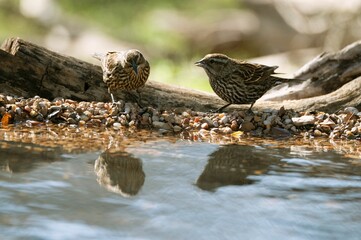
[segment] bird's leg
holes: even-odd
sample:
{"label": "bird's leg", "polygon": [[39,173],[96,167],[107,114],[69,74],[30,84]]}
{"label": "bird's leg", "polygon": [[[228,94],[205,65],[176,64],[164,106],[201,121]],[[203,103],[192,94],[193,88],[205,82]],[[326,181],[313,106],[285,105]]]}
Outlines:
{"label": "bird's leg", "polygon": [[113,106],[115,103],[116,103],[114,97],[112,93],[110,93],[112,101]]}
{"label": "bird's leg", "polygon": [[120,102],[117,102],[114,97],[111,91],[109,89],[109,92],[111,96],[112,103],[112,107],[118,107],[120,110],[120,104],[121,106]]}
{"label": "bird's leg", "polygon": [[138,88],[136,91],[138,95],[138,99],[137,97],[138,101],[137,102],[140,108],[143,108],[140,103],[141,103],[142,98],[141,97],[141,93]]}
{"label": "bird's leg", "polygon": [[233,103],[229,103],[221,107],[214,111],[211,112],[220,112],[227,107]]}
{"label": "bird's leg", "polygon": [[246,112],[246,113],[251,115],[252,114],[253,116],[253,111],[251,110],[255,102],[251,103],[251,105],[247,111]]}

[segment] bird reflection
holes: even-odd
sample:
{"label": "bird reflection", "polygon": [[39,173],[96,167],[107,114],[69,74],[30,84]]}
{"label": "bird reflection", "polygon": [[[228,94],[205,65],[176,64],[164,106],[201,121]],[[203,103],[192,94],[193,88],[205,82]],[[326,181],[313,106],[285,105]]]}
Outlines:
{"label": "bird reflection", "polygon": [[95,163],[94,170],[98,177],[97,181],[108,190],[122,195],[126,197],[133,196],[137,194],[143,185],[145,180],[145,175],[142,168],[142,163],[140,159],[134,157],[130,154],[126,152],[122,151],[118,151],[114,152],[108,149],[99,156]]}
{"label": "bird reflection", "polygon": [[231,145],[226,145],[218,148],[216,151],[209,155],[208,162],[204,169],[204,170],[197,180],[196,185],[203,190],[213,191],[219,187],[229,185],[245,185],[254,183],[254,180],[247,178],[251,175],[257,175],[265,173],[270,165],[269,158],[265,152],[257,152],[253,146]]}

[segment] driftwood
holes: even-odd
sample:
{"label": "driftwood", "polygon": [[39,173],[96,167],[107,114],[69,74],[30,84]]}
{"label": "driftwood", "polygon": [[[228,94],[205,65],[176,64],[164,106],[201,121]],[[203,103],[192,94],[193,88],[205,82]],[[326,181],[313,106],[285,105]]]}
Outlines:
{"label": "driftwood", "polygon": [[[18,38],[10,38],[3,43],[0,50],[0,92],[26,97],[32,97],[36,95],[50,99],[61,97],[82,101],[110,101],[110,97],[102,80],[101,66],[94,65],[75,58],[56,53]],[[283,106],[297,110],[315,110],[334,111],[345,106],[353,106],[357,107],[361,105],[361,98],[359,93],[361,89],[361,79],[356,77],[361,75],[360,63],[361,47],[361,42],[356,42],[338,53],[321,55],[301,69],[297,74],[298,79],[310,79],[310,84],[302,91],[283,97],[281,101],[257,101],[253,109],[268,108],[279,108]],[[142,90],[142,105],[148,105],[166,109],[175,108],[190,108],[197,111],[208,111],[220,107],[225,103],[215,95],[195,90],[177,87],[150,80]],[[300,96],[309,98],[300,100],[286,100]],[[231,108],[248,108],[248,105],[238,106],[234,104]],[[116,97],[120,98],[124,97],[124,93],[116,93]],[[312,92],[313,87],[321,90]]]}

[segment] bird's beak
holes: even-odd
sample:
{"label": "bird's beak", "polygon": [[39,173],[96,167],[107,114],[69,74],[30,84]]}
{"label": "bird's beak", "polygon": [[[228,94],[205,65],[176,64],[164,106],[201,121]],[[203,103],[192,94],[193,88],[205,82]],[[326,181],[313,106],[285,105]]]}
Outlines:
{"label": "bird's beak", "polygon": [[138,68],[137,64],[133,61],[132,62],[132,67],[135,73],[138,74]]}
{"label": "bird's beak", "polygon": [[200,60],[194,63],[195,65],[199,67],[203,67],[204,65],[203,59],[201,60]]}

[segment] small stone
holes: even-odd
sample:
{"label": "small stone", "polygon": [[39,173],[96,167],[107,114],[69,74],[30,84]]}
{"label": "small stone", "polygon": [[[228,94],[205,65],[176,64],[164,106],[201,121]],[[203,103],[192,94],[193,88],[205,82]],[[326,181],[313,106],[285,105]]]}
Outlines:
{"label": "small stone", "polygon": [[351,131],[347,130],[345,134],[347,138],[354,138],[355,137],[353,133]]}
{"label": "small stone", "polygon": [[292,120],[290,118],[286,118],[284,121],[284,124],[287,125],[292,123]]}
{"label": "small stone", "polygon": [[270,131],[270,135],[271,133],[272,137],[277,138],[283,138],[291,136],[291,133],[286,129],[281,128],[277,127],[272,127]]}
{"label": "small stone", "polygon": [[75,124],[69,124],[69,128],[75,129],[79,127]]}
{"label": "small stone", "polygon": [[213,125],[213,121],[208,117],[204,117],[202,120],[203,123],[207,123],[209,128],[215,127]]}
{"label": "small stone", "polygon": [[255,127],[253,123],[249,121],[244,121],[246,122],[243,122],[240,128],[241,131],[247,132],[255,129]]}
{"label": "small stone", "polygon": [[31,110],[29,114],[31,117],[35,117],[39,114],[34,110]]}
{"label": "small stone", "polygon": [[275,115],[270,115],[272,116],[268,116],[264,122],[263,120],[263,123],[266,127],[267,129],[271,129],[270,128],[275,118]]}
{"label": "small stone", "polygon": [[244,121],[247,122],[251,122],[254,117],[253,115],[248,115],[244,117]]}
{"label": "small stone", "polygon": [[116,121],[113,125],[113,128],[116,129],[120,129],[121,127],[121,123],[117,122]]}
{"label": "small stone", "polygon": [[359,112],[357,108],[353,107],[346,107],[344,110],[345,113],[351,113],[355,115],[357,115]]}
{"label": "small stone", "polygon": [[358,132],[358,128],[357,127],[353,127],[352,126],[351,131],[353,134],[357,134]]}
{"label": "small stone", "polygon": [[209,136],[210,134],[210,132],[209,131],[205,129],[201,129],[198,133],[200,136],[204,138]]}
{"label": "small stone", "polygon": [[87,122],[90,118],[90,117],[84,114],[83,113],[80,117],[81,120]]}
{"label": "small stone", "polygon": [[182,126],[188,126],[190,122],[190,119],[188,118],[186,118],[182,120]]}
{"label": "small stone", "polygon": [[260,116],[256,115],[255,114],[254,118],[253,118],[256,123],[261,122],[262,118]]}
{"label": "small stone", "polygon": [[152,118],[152,122],[156,122],[160,120],[159,116],[157,115],[153,115]]}
{"label": "small stone", "polygon": [[321,127],[326,127],[333,128],[337,125],[336,124],[331,118],[326,118],[325,120],[320,123]]}
{"label": "small stone", "polygon": [[190,116],[190,114],[189,113],[185,111],[185,112],[182,113],[182,116],[185,118],[189,118]]}
{"label": "small stone", "polygon": [[210,130],[210,134],[213,135],[217,135],[219,131],[219,128],[213,128]]}
{"label": "small stone", "polygon": [[310,115],[303,115],[305,116],[297,117],[292,118],[292,120],[295,126],[301,126],[305,125],[314,124],[316,122],[316,118],[314,116]]}
{"label": "small stone", "polygon": [[231,122],[231,126],[230,126],[233,131],[237,131],[239,127],[237,122],[238,121],[234,120]]}
{"label": "small stone", "polygon": [[168,123],[156,121],[152,123],[153,127],[159,129],[171,130],[172,129],[170,125]]}
{"label": "small stone", "polygon": [[135,126],[135,121],[133,120],[132,119],[129,123],[129,127]]}
{"label": "small stone", "polygon": [[201,127],[201,123],[200,122],[196,122],[193,124],[193,128],[197,129]]}
{"label": "small stone", "polygon": [[140,124],[141,122],[142,125],[146,125],[149,124],[150,120],[149,122],[150,118],[150,114],[148,113],[144,113],[141,118]]}
{"label": "small stone", "polygon": [[164,114],[163,117],[165,121],[166,122],[170,122],[168,123],[174,124],[175,122],[175,118],[173,114]]}
{"label": "small stone", "polygon": [[124,112],[127,114],[129,114],[131,110],[132,106],[131,107],[131,103],[126,102],[124,106]]}
{"label": "small stone", "polygon": [[98,102],[97,104],[96,102],[96,107],[100,108],[104,108],[104,102]]}
{"label": "small stone", "polygon": [[225,127],[220,129],[222,133],[227,134],[231,134],[233,132],[231,128],[229,127]]}
{"label": "small stone", "polygon": [[208,130],[209,128],[208,122],[207,124],[206,122],[202,124],[201,127],[203,129],[204,129]]}
{"label": "small stone", "polygon": [[322,136],[322,132],[320,130],[316,129],[315,131],[314,129],[314,134],[312,134],[316,137],[318,137]]}
{"label": "small stone", "polygon": [[174,124],[181,125],[182,121],[182,118],[178,116],[174,116]]}
{"label": "small stone", "polygon": [[289,129],[293,132],[297,132],[297,128],[294,126],[293,126]]}
{"label": "small stone", "polygon": [[68,118],[67,120],[68,124],[75,124],[78,122],[76,120],[72,118]]}
{"label": "small stone", "polygon": [[[125,119],[120,119],[120,124],[123,126],[127,126],[128,125],[128,121]],[[93,119],[92,118],[92,120],[93,120]]]}
{"label": "small stone", "polygon": [[176,125],[176,126],[173,127],[174,132],[181,132],[182,130],[182,128],[181,127]]}
{"label": "small stone", "polygon": [[220,122],[224,125],[228,123],[229,122],[229,118],[227,116],[223,116],[220,121],[222,121]]}

